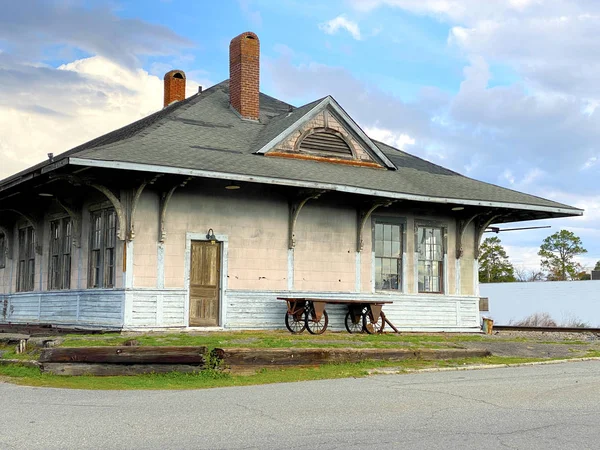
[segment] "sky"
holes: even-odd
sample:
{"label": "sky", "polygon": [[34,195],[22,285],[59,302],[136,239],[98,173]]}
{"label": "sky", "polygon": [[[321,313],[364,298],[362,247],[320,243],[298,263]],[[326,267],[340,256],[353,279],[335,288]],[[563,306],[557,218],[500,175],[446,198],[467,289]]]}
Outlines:
{"label": "sky", "polygon": [[577,259],[588,271],[600,258],[600,59],[600,2],[592,0],[226,0],[215,1],[149,0],[80,1],[73,0],[0,1],[0,179],[45,159],[47,153],[59,153],[161,109],[164,73],[175,68],[186,71],[189,95],[228,78],[228,42],[243,31],[257,32],[261,45],[261,91],[298,106],[331,94],[372,138],[378,139],[470,177],[585,209],[583,217],[525,223],[521,226],[552,226],[548,229],[499,233],[514,266],[530,271],[539,268],[538,249],[545,237],[564,228],[580,237],[588,253]]}

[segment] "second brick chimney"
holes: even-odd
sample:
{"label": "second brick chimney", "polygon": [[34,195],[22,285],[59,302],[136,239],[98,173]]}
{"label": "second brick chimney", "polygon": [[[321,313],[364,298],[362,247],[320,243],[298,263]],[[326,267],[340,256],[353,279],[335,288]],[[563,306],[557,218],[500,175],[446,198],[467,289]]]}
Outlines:
{"label": "second brick chimney", "polygon": [[185,73],[180,70],[172,70],[165,74],[164,79],[164,108],[175,101],[181,101],[185,99],[186,79]]}
{"label": "second brick chimney", "polygon": [[260,44],[257,35],[251,32],[245,32],[231,40],[230,46],[230,78],[229,82],[230,98],[230,104],[244,119],[259,120],[259,68]]}

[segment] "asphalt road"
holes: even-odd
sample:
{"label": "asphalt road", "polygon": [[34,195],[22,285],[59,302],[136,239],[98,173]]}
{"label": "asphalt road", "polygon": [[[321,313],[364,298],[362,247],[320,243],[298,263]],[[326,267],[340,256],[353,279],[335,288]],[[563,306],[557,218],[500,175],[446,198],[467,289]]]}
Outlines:
{"label": "asphalt road", "polygon": [[0,383],[0,449],[186,449],[201,448],[214,449],[255,448],[259,449],[306,448],[332,449],[385,448],[420,449],[598,449],[600,440],[600,361],[481,370],[380,376],[365,378],[192,391],[84,391],[22,387]]}

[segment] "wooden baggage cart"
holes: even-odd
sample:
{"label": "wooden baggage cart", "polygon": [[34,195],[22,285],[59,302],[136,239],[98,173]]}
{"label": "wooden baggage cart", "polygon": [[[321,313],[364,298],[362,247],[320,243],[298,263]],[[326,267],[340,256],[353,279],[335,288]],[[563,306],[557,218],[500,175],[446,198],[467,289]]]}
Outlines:
{"label": "wooden baggage cart", "polygon": [[357,333],[366,332],[370,334],[381,333],[387,323],[395,332],[399,332],[385,316],[382,310],[383,305],[394,303],[388,300],[355,300],[285,297],[278,297],[278,300],[283,300],[287,302],[287,311],[285,317],[286,328],[292,333],[302,333],[305,329],[312,334],[321,334],[326,331],[328,324],[328,315],[326,309],[326,304],[342,304],[347,306],[348,310],[344,320],[346,329],[350,333]]}

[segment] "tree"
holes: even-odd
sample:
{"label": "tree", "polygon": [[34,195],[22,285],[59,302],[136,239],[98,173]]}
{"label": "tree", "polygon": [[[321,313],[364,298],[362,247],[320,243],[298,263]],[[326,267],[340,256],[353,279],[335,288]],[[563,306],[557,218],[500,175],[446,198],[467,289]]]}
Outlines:
{"label": "tree", "polygon": [[581,239],[572,232],[565,230],[561,230],[544,239],[538,254],[541,258],[541,267],[548,272],[547,280],[554,281],[560,281],[576,279],[582,268],[580,264],[574,261],[574,257],[588,252],[582,245]]}
{"label": "tree", "polygon": [[521,282],[534,282],[543,281],[546,279],[542,271],[536,270],[529,270],[524,267],[515,267],[514,270],[516,281]]}
{"label": "tree", "polygon": [[483,283],[496,282],[511,282],[516,281],[513,265],[508,260],[508,256],[505,250],[501,244],[501,240],[497,237],[485,238],[480,247],[479,268],[479,281]]}
{"label": "tree", "polygon": [[600,260],[598,261],[597,261],[594,269],[592,270],[596,271],[600,271]]}

